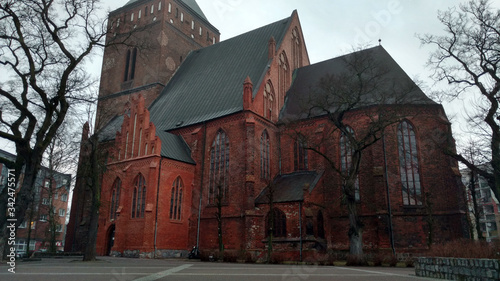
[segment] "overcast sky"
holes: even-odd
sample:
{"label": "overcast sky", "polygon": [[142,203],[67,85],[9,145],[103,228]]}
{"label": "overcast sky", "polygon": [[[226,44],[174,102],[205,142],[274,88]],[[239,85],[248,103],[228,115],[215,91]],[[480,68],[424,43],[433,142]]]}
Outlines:
{"label": "overcast sky", "polygon": [[[252,30],[290,16],[293,10],[297,10],[304,35],[306,46],[311,63],[315,63],[336,57],[348,53],[359,46],[369,47],[377,45],[380,38],[381,44],[406,72],[412,78],[423,81],[423,91],[429,94],[435,87],[429,76],[433,71],[425,66],[430,53],[434,49],[430,46],[421,46],[416,34],[436,34],[443,33],[443,26],[437,19],[438,10],[446,10],[464,2],[455,0],[361,0],[348,1],[340,0],[313,0],[309,1],[295,0],[196,0],[211,24],[218,28],[221,34],[221,41]],[[460,121],[462,113],[462,100],[452,104],[444,103],[445,110],[453,123],[454,135],[460,139],[462,130],[466,128]],[[126,4],[129,0],[103,0],[103,5],[111,10],[116,9]],[[101,65],[100,57],[96,57],[94,63]]]}

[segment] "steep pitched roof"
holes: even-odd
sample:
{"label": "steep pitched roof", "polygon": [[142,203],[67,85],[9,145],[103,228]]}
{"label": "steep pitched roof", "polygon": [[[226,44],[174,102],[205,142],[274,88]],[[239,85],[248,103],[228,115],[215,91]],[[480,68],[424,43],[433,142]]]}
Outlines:
{"label": "steep pitched roof", "polygon": [[[379,104],[437,104],[426,96],[382,46],[377,46],[372,48],[367,49],[342,56],[297,69],[294,73],[294,79],[286,97],[285,103],[280,113],[280,121],[290,121],[322,115],[325,111],[319,112],[307,112],[308,102],[311,100],[326,99],[326,95],[323,89],[320,87],[321,79],[329,75],[340,77],[345,74],[348,77],[354,77],[355,74],[349,65],[354,59],[365,60],[366,63],[374,66],[373,72],[377,75],[377,88],[372,89],[361,96],[361,99],[355,108],[359,108]],[[330,101],[332,106],[338,106],[341,101]]]}
{"label": "steep pitched roof", "polygon": [[[314,171],[301,171],[277,176],[273,181],[274,188],[273,199],[274,203],[293,202],[304,201],[304,188],[310,193],[315,187],[322,175],[322,173],[318,173]],[[258,196],[255,201],[256,204],[265,204],[269,202],[269,187],[266,187]]]}
{"label": "steep pitched roof", "polygon": [[273,36],[276,41],[278,48],[291,21],[290,17],[207,47],[191,52],[186,58],[160,95],[150,107],[151,119],[159,130],[169,130],[194,124],[231,114],[243,110],[243,82],[248,75],[253,80],[255,90],[261,82],[269,64],[268,53],[268,41]]}

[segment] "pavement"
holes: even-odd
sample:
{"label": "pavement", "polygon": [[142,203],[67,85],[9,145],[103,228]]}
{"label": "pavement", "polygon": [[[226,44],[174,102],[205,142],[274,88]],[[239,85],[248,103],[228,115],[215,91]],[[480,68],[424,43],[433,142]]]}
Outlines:
{"label": "pavement", "polygon": [[82,262],[80,258],[44,258],[38,261],[32,261],[28,262],[16,261],[14,273],[9,272],[10,266],[4,262],[0,266],[0,280],[27,280],[31,281],[46,280],[63,280],[67,281],[80,280],[132,281],[130,280],[149,281],[157,280],[182,281],[198,280],[207,281],[227,281],[231,280],[244,281],[250,280],[295,281],[310,280],[314,281],[356,280],[382,281],[403,280],[443,280],[416,277],[414,268],[374,267],[317,266],[313,265],[277,265],[209,262],[201,262],[197,260],[160,260],[107,257],[98,257],[98,261],[92,262]]}

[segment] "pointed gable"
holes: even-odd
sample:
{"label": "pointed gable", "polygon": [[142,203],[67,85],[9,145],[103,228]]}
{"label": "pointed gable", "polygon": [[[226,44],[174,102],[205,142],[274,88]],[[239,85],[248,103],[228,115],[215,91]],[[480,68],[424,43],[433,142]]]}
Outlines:
{"label": "pointed gable", "polygon": [[150,108],[151,118],[159,130],[169,130],[194,124],[231,114],[243,110],[243,83],[247,77],[256,83],[254,89],[258,88],[266,72],[270,61],[268,55],[268,43],[270,38],[274,36],[278,49],[293,17],[290,17],[202,49],[191,52],[184,61],[158,98]]}

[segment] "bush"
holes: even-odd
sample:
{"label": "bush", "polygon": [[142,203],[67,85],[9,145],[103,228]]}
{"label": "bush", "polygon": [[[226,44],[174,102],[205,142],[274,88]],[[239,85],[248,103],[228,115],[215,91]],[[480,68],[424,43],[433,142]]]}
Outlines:
{"label": "bush", "polygon": [[349,266],[367,266],[368,264],[368,260],[366,255],[347,255],[347,261],[346,265]]}
{"label": "bush", "polygon": [[398,261],[397,257],[396,256],[391,254],[391,255],[386,256],[384,259],[384,263],[389,264],[389,266],[394,267],[397,265]]}
{"label": "bush", "polygon": [[493,242],[489,243],[485,241],[477,241],[466,239],[459,239],[444,244],[440,244],[432,245],[428,252],[426,254],[427,256],[436,257],[444,257],[467,258],[477,258],[496,259],[500,259],[500,242],[498,241]]}
{"label": "bush", "polygon": [[384,260],[384,256],[382,254],[378,253],[376,254],[374,254],[372,258],[372,263],[373,261],[374,266],[382,266],[382,264]]}

